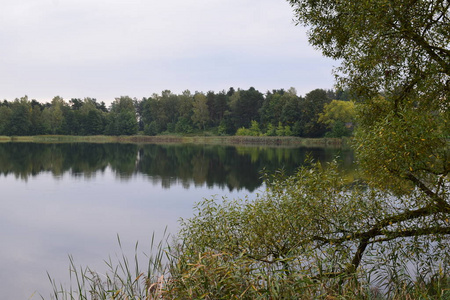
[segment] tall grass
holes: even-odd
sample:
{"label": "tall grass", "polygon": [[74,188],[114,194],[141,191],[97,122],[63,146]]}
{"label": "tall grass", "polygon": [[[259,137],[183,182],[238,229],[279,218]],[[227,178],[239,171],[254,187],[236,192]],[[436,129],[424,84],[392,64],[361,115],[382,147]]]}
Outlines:
{"label": "tall grass", "polygon": [[[82,300],[93,299],[91,300],[114,299],[160,299],[163,292],[164,275],[166,276],[169,264],[167,259],[170,248],[168,241],[168,236],[165,232],[164,238],[155,244],[154,234],[152,235],[150,253],[145,255],[147,259],[147,263],[144,267],[140,263],[141,260],[138,254],[138,243],[135,244],[135,251],[134,257],[130,260],[125,254],[123,250],[121,241],[119,236],[117,237],[120,250],[120,255],[114,259],[110,256],[105,262],[106,272],[102,274],[88,267],[76,266],[73,256],[69,256],[69,272],[70,285],[67,287],[59,283],[49,274],[47,274],[53,289],[50,299],[61,300],[72,300],[77,299]],[[41,299],[48,299],[48,298],[41,294]]]}
{"label": "tall grass", "polygon": [[[302,275],[301,271],[295,272],[287,272],[282,268],[276,268],[250,260],[244,254],[237,256],[227,253],[208,252],[200,253],[186,253],[181,244],[169,241],[168,234],[156,244],[153,235],[151,242],[151,254],[146,256],[147,264],[142,266],[138,253],[138,242],[135,246],[135,253],[131,261],[124,253],[119,236],[118,243],[122,253],[114,259],[110,257],[104,261],[107,269],[103,275],[87,267],[77,267],[73,257],[69,255],[70,271],[70,287],[64,286],[48,275],[53,289],[50,299],[61,300],[113,300],[123,300],[134,299],[144,300],[167,299],[318,299],[335,300],[339,299],[360,300],[370,299],[374,300],[433,299],[450,299],[450,279],[442,272],[430,277],[427,281],[419,278],[415,280],[407,276],[395,282],[395,288],[390,291],[381,291],[368,280],[368,276],[361,271],[353,275],[319,280]],[[41,296],[42,300],[50,298]]]}

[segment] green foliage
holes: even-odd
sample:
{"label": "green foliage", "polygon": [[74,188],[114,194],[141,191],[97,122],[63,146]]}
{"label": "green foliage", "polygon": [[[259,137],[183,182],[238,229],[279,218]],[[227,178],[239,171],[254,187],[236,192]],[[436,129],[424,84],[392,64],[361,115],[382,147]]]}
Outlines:
{"label": "green foliage", "polygon": [[259,123],[257,121],[253,120],[251,122],[250,132],[251,131],[253,136],[259,136],[261,134],[259,126]]}
{"label": "green foliage", "polygon": [[[444,1],[387,1],[349,1],[343,2],[327,0],[320,1],[290,0],[298,21],[310,27],[310,42],[327,56],[342,62],[336,71],[339,85],[353,94],[358,101],[358,125],[355,137],[357,156],[370,186],[380,191],[390,191],[396,196],[384,205],[392,207],[392,215],[387,217],[397,227],[383,228],[387,221],[380,221],[373,232],[384,232],[385,236],[381,240],[393,251],[380,265],[393,276],[395,285],[398,289],[402,283],[402,271],[389,272],[394,265],[414,258],[400,256],[415,252],[418,265],[427,265],[433,275],[441,261],[428,258],[438,251],[434,247],[443,243],[448,243],[450,231],[448,224],[450,213],[449,189],[450,185],[449,98],[448,79],[450,75],[450,62],[449,5]],[[397,239],[402,236],[415,237],[399,243],[405,243],[402,248],[396,247]],[[425,268],[416,271],[422,277]],[[332,118],[324,118],[325,123]]]}
{"label": "green foliage", "polygon": [[219,135],[226,135],[227,133],[226,123],[225,122],[223,118],[222,121],[220,123],[217,131]]}
{"label": "green foliage", "polygon": [[291,127],[287,125],[285,126],[284,127],[280,121],[278,124],[278,125],[275,130],[275,135],[280,136],[289,136],[293,135],[292,130],[291,132]]}
{"label": "green foliage", "polygon": [[65,104],[65,103],[62,97],[57,96],[53,98],[52,103],[50,107],[46,107],[43,113],[49,129],[51,134],[58,134],[62,133],[63,122],[64,122],[63,108]]}
{"label": "green foliage", "polygon": [[296,121],[293,126],[292,130],[292,134],[295,136],[302,136],[303,129],[303,125],[301,121]]}
{"label": "green foliage", "polygon": [[[444,225],[442,232],[434,229],[448,223],[448,216],[432,210],[413,209],[411,203],[428,198],[425,192],[417,191],[396,201],[391,193],[369,188],[363,185],[350,185],[344,181],[335,164],[325,166],[312,162],[310,167],[303,167],[293,176],[287,177],[280,173],[266,178],[267,189],[255,199],[207,199],[197,205],[194,217],[183,221],[180,236],[183,245],[176,259],[185,267],[170,271],[176,280],[172,282],[181,298],[195,298],[203,294],[211,298],[226,298],[235,295],[244,295],[244,299],[277,297],[278,293],[287,298],[300,298],[304,295],[321,295],[324,287],[329,287],[326,293],[342,294],[348,287],[354,288],[353,292],[357,293],[358,287],[364,286],[364,278],[379,277],[391,288],[414,283],[412,276],[399,278],[395,274],[401,274],[407,262],[420,265],[416,271],[421,277],[436,273],[437,264],[447,271],[450,256],[447,250],[449,243]],[[434,236],[427,236],[428,231],[434,231]]]}
{"label": "green foliage", "polygon": [[366,99],[376,96],[382,91],[401,100],[403,93],[414,93],[420,91],[422,98],[445,103],[448,92],[447,80],[450,72],[449,47],[450,40],[449,27],[449,10],[447,1],[434,0],[430,1],[426,0],[412,1],[408,0],[394,1],[385,0],[375,1],[354,1],[338,2],[330,0],[315,1],[289,0],[299,22],[309,26],[309,39],[311,44],[321,50],[324,55],[342,61],[341,65],[337,70],[340,83],[348,87],[353,93]]}
{"label": "green foliage", "polygon": [[287,98],[282,98],[282,95],[286,92],[283,90],[275,90],[267,93],[262,106],[260,110],[260,119],[262,124],[272,123],[276,124],[281,121],[282,117],[282,112],[284,104],[284,100]]}
{"label": "green foliage", "polygon": [[302,117],[301,112],[301,104],[304,99],[302,98],[297,97],[295,89],[291,88],[289,91],[284,94],[283,94],[282,98],[284,98],[284,104],[282,110],[281,121],[285,124],[293,124]]}
{"label": "green foliage", "polygon": [[207,123],[210,119],[207,102],[207,99],[205,95],[200,93],[198,93],[194,96],[193,109],[193,114],[191,118],[192,118],[193,123],[199,127],[201,129],[205,129]]}
{"label": "green foliage", "polygon": [[262,133],[259,127],[259,123],[255,121],[251,121],[251,127],[249,128],[242,127],[238,129],[235,135],[238,136],[263,136],[261,135],[270,136],[289,136],[293,135],[290,126],[286,125],[284,127],[280,121],[278,127],[274,128],[272,124],[270,123],[269,123],[265,134]]}
{"label": "green foliage", "polygon": [[284,136],[285,133],[284,128],[281,122],[279,122],[277,127],[276,130],[276,135],[279,136]]}
{"label": "green foliage", "polygon": [[304,101],[302,101],[300,105],[301,113],[301,118],[298,125],[296,125],[300,127],[300,136],[315,137],[321,137],[325,134],[326,130],[325,125],[319,122],[319,115],[323,112],[325,104],[329,103],[332,99],[329,99],[326,91],[321,89],[316,89],[306,94]]}
{"label": "green foliage", "polygon": [[228,96],[226,95],[224,91],[223,91],[214,96],[214,102],[209,106],[211,117],[212,120],[214,124],[220,124],[224,117],[227,110],[229,110]]}
{"label": "green foliage", "polygon": [[[47,133],[45,126],[44,115],[43,117],[42,109],[40,106],[36,105],[32,106],[31,117],[31,126],[28,134],[31,135],[43,135]],[[1,120],[1,115],[0,118]]]}
{"label": "green foliage", "polygon": [[111,111],[108,116],[107,120],[107,124],[105,128],[106,134],[111,135],[132,135],[137,133],[138,129],[138,122],[136,116],[136,111],[135,106],[133,101],[130,97],[126,96],[122,96],[114,101],[111,106]]}
{"label": "green foliage", "polygon": [[287,125],[284,127],[284,135],[287,136],[291,136],[292,134],[291,127]]}
{"label": "green foliage", "polygon": [[361,125],[358,129],[355,141],[361,164],[371,180],[381,188],[394,188],[398,190],[404,190],[408,188],[418,187],[423,190],[428,190],[431,199],[436,198],[448,203],[448,174],[450,170],[449,159],[450,155],[449,146],[450,126],[448,126],[450,121],[448,113],[441,113],[433,107],[422,107],[419,111],[416,101],[404,102],[401,109],[394,110],[393,104],[382,97],[377,97],[359,106],[359,118]]}
{"label": "green foliage", "polygon": [[352,129],[351,127],[347,127],[346,124],[341,121],[335,121],[331,128],[331,131],[326,132],[325,137],[336,138],[347,137],[352,135]]}
{"label": "green foliage", "polygon": [[252,120],[251,122],[251,126],[248,129],[243,127],[239,128],[236,133],[237,136],[260,136],[261,134],[260,128],[259,127],[259,123],[256,121]]}
{"label": "green foliage", "polygon": [[235,135],[238,136],[251,136],[252,134],[253,133],[249,129],[242,127],[237,130]]}
{"label": "green foliage", "polygon": [[[313,111],[321,104],[308,106],[305,98],[297,96],[295,89],[291,87],[288,91],[280,90],[274,90],[264,95],[255,89],[251,88],[247,90],[237,90],[231,89],[227,94],[223,91],[216,94],[210,90],[206,95],[198,92],[193,96],[188,89],[178,96],[168,90],[162,91],[161,95],[154,94],[150,97],[140,100],[126,96],[122,96],[115,99],[108,110],[103,102],[99,103],[93,98],[88,97],[83,99],[71,98],[68,103],[58,96],[53,99],[51,103],[42,104],[35,100],[29,101],[26,96],[20,99],[20,104],[4,101],[0,112],[3,129],[1,134],[9,135],[13,134],[20,135],[55,134],[68,135],[96,135],[101,134],[114,135],[135,134],[134,123],[127,112],[134,113],[138,130],[147,135],[152,135],[173,133],[188,134],[194,133],[199,134],[211,133],[221,135],[234,135],[238,128],[252,128],[251,120],[258,122],[258,129],[246,134],[256,136],[264,132],[270,135],[277,135],[270,124],[277,124],[281,121],[284,131],[288,128],[287,133],[279,131],[279,135],[292,135],[308,137],[314,137],[323,136],[324,131],[319,132],[313,128],[322,126]],[[335,94],[331,91],[316,90],[320,95]],[[24,104],[27,108],[20,112],[20,106]],[[125,120],[120,119],[121,113]]]}
{"label": "green foliage", "polygon": [[152,121],[150,124],[146,124],[144,128],[144,134],[151,136],[153,136],[159,133],[160,132],[158,124],[157,125],[156,121]]}
{"label": "green foliage", "polygon": [[11,108],[10,108],[6,106],[0,106],[0,134],[5,135],[9,135],[9,129],[8,125],[9,125],[12,112]]}
{"label": "green foliage", "polygon": [[118,116],[116,120],[117,124],[117,130],[116,135],[131,135],[136,134],[138,129],[138,125],[135,114],[133,111],[122,111],[122,112],[118,114]]}
{"label": "green foliage", "polygon": [[130,111],[134,113],[135,113],[135,107],[132,99],[128,96],[122,96],[120,97],[115,99],[115,100],[111,105],[111,112],[118,113],[120,113],[126,111]]}
{"label": "green foliage", "polygon": [[266,130],[266,134],[264,135],[271,136],[275,136],[276,134],[276,128],[271,124],[273,123],[269,123]]}
{"label": "green foliage", "polygon": [[318,121],[322,123],[327,125],[330,130],[324,136],[329,137],[337,138],[347,136],[351,136],[353,129],[356,116],[356,111],[354,102],[350,101],[332,100],[331,102],[324,105],[324,109],[323,113],[320,113]]}
{"label": "green foliage", "polygon": [[243,127],[247,128],[251,126],[251,120],[259,121],[259,111],[261,107],[264,100],[263,94],[256,90],[256,89],[252,87],[248,90],[240,90],[232,96],[232,100],[231,107],[233,114],[235,125],[238,128]]}
{"label": "green foliage", "polygon": [[361,1],[339,2],[326,0],[316,1],[290,0],[298,21],[310,27],[310,42],[327,56],[341,61],[341,66],[337,69],[339,84],[349,90],[361,104],[359,108],[358,128],[355,141],[359,159],[372,184],[380,188],[392,188],[398,193],[405,193],[419,189],[429,196],[424,202],[413,204],[419,207],[438,210],[446,215],[450,209],[448,194],[450,166],[449,127],[449,98],[448,79],[450,75],[450,61],[449,6],[441,1]]}
{"label": "green foliage", "polygon": [[355,105],[353,101],[348,101],[332,100],[331,102],[324,105],[324,112],[319,114],[319,119],[318,121],[323,123],[333,128],[336,122],[340,122],[344,124],[349,123],[353,123],[355,119],[356,115]]}
{"label": "green foliage", "polygon": [[86,116],[85,131],[85,135],[98,135],[103,133],[104,131],[104,118],[102,114],[99,110],[95,109],[88,111],[87,115]]}
{"label": "green foliage", "polygon": [[14,135],[25,135],[29,132],[31,124],[31,106],[28,100],[27,96],[20,99],[16,99],[11,105],[11,112],[9,124],[8,123],[9,129],[9,134]]}
{"label": "green foliage", "polygon": [[178,122],[176,123],[175,130],[176,133],[184,133],[188,134],[193,132],[193,129],[190,120],[186,118],[180,118]]}

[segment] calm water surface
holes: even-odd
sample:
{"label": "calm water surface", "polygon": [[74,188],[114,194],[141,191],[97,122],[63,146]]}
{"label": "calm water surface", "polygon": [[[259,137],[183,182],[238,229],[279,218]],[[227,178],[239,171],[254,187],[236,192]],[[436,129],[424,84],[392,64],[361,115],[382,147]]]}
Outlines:
{"label": "calm water surface", "polygon": [[50,298],[51,287],[46,272],[67,287],[69,280],[69,262],[68,255],[72,255],[77,265],[91,267],[101,272],[106,269],[103,260],[122,254],[116,238],[120,235],[123,251],[131,258],[138,241],[138,253],[149,253],[151,237],[154,232],[157,240],[162,237],[165,229],[170,233],[176,233],[178,229],[178,219],[192,216],[194,203],[214,195],[219,199],[223,196],[233,198],[247,196],[253,197],[262,188],[261,171],[265,168],[269,173],[283,167],[289,174],[302,164],[308,155],[322,161],[329,161],[339,154],[343,168],[353,169],[353,156],[351,152],[342,152],[335,150],[208,146],[165,145],[99,144],[50,144],[6,143],[0,145],[0,235],[2,242],[0,249],[0,286],[3,299],[33,299]]}

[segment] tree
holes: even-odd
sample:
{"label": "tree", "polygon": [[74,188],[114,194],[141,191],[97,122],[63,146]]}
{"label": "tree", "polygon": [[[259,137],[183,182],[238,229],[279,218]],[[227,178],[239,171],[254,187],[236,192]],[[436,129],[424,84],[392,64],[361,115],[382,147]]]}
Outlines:
{"label": "tree", "polygon": [[282,108],[282,116],[281,121],[286,125],[292,125],[296,122],[301,118],[300,99],[297,95],[295,90],[296,89],[292,88],[280,98],[284,99],[284,104]]}
{"label": "tree", "polygon": [[83,120],[82,124],[83,128],[83,133],[81,134],[88,135],[96,135],[104,133],[104,124],[105,122],[102,110],[98,106],[95,99],[89,98],[85,98],[82,103],[82,105],[79,109],[81,120]]}
{"label": "tree", "polygon": [[9,135],[9,126],[11,115],[12,113],[11,108],[5,105],[1,105],[0,108],[0,134],[3,135]]}
{"label": "tree", "polygon": [[49,129],[51,134],[58,134],[62,133],[63,123],[64,121],[63,108],[66,104],[63,99],[59,96],[55,96],[52,100],[51,105],[50,107],[46,107],[43,112],[47,124],[46,125]]}
{"label": "tree", "polygon": [[341,74],[338,82],[344,89],[348,88],[362,103],[359,107],[359,126],[357,134],[358,151],[361,162],[372,179],[383,185],[391,186],[394,178],[397,183],[402,182],[398,187],[411,184],[430,196],[430,204],[436,201],[440,203],[437,211],[444,212],[448,210],[448,175],[450,171],[449,157],[450,105],[449,97],[450,55],[449,2],[437,0],[401,1],[351,1],[351,3],[331,1],[302,1],[290,0],[298,21],[310,27],[309,35],[311,43],[329,57],[340,60],[343,64],[336,70]]}
{"label": "tree", "polygon": [[214,91],[208,91],[206,94],[207,101],[206,101],[208,108],[210,116],[210,122],[215,124],[216,122],[216,118],[215,105],[215,101],[216,95]]}
{"label": "tree", "polygon": [[[118,113],[125,111],[129,111],[135,113],[136,113],[135,107],[133,99],[128,96],[122,96],[118,98],[117,98],[112,102],[110,110],[111,112]],[[85,103],[86,105],[86,100]]]}
{"label": "tree", "polygon": [[[177,122],[179,116],[178,114],[179,100],[178,96],[174,94],[169,90],[166,90],[162,92],[161,100],[161,109],[163,110],[163,114],[167,119],[166,129],[171,132],[174,132],[175,126]],[[170,131],[169,129],[170,126]]]}
{"label": "tree", "polygon": [[355,104],[351,101],[347,101],[333,100],[329,103],[324,105],[324,111],[321,113],[319,113],[319,121],[331,127],[338,121],[345,123],[352,123],[356,117]]}
{"label": "tree", "polygon": [[236,93],[232,96],[234,101],[232,105],[232,111],[235,121],[236,127],[238,128],[243,127],[247,128],[251,126],[251,121],[254,120],[259,122],[259,111],[263,103],[264,99],[263,94],[262,94],[254,88],[252,87],[247,90],[240,90],[237,97],[233,98]]}
{"label": "tree", "polygon": [[276,134],[276,128],[271,124],[273,123],[269,123],[267,126],[267,127],[265,135],[270,136],[275,136]]}
{"label": "tree", "polygon": [[154,125],[156,124],[156,119],[157,103],[156,99],[157,95],[152,96],[154,97],[144,98],[143,98],[141,102],[142,107],[141,118],[144,124],[144,133],[148,135],[156,135],[159,131],[156,130],[156,126],[154,126],[153,125],[150,131],[150,124],[153,122]]}
{"label": "tree", "polygon": [[324,105],[328,103],[332,100],[329,99],[326,91],[322,89],[316,89],[306,94],[304,99],[301,99],[299,106],[300,108],[301,136],[314,138],[321,137],[325,134],[326,130],[325,125],[319,122],[319,114],[323,112]]}
{"label": "tree", "polygon": [[276,130],[276,135],[279,136],[284,136],[285,134],[284,128],[281,122],[279,122],[277,127]]}
{"label": "tree", "polygon": [[200,93],[196,93],[194,97],[193,108],[193,112],[192,119],[193,123],[197,125],[200,129],[205,129],[207,123],[210,119],[207,103],[207,99],[205,95]]}
{"label": "tree", "polygon": [[73,135],[82,135],[86,134],[84,130],[85,130],[85,126],[84,122],[86,121],[82,114],[79,110],[69,109],[65,114],[65,122],[67,130],[66,129],[66,134]]}
{"label": "tree", "polygon": [[136,114],[131,111],[126,111],[124,110],[119,113],[116,117],[117,130],[116,135],[132,135],[137,133],[138,129],[138,124],[136,118]]}
{"label": "tree", "polygon": [[[99,110],[95,109],[96,110],[89,110],[86,117],[85,131],[87,135],[98,135],[103,133],[104,131],[104,118],[102,114]],[[134,127],[132,132],[131,130],[131,134],[135,133]]]}
{"label": "tree", "polygon": [[[450,213],[449,182],[450,91],[449,87],[450,69],[450,17],[448,1],[433,0],[403,1],[294,1],[289,1],[294,8],[298,21],[309,26],[310,42],[327,56],[342,61],[341,66],[336,70],[340,74],[338,83],[344,88],[348,88],[360,101],[358,124],[356,135],[357,154],[363,169],[370,180],[370,184],[378,189],[390,190],[407,199],[398,198],[395,212],[381,220],[360,239],[356,261],[362,257],[367,246],[377,240],[405,242],[405,237],[411,237],[423,243],[448,242],[450,229],[447,221]],[[420,244],[416,244],[416,251],[420,251]],[[429,253],[423,257],[433,255]]]}
{"label": "tree", "polygon": [[447,77],[450,72],[449,51],[448,46],[450,41],[449,28],[449,5],[447,1],[435,0],[431,1],[425,0],[413,1],[409,0],[397,1],[390,0],[339,2],[329,0],[315,1],[304,1],[290,0],[298,21],[309,26],[309,39],[311,44],[321,50],[325,56],[341,60],[342,64],[337,71],[343,74],[338,81],[357,95],[366,98],[376,96],[382,91],[388,94],[400,106],[405,96],[415,96],[419,92],[423,93],[422,102],[427,101],[445,103],[448,93]]}
{"label": "tree", "polygon": [[265,97],[261,108],[259,112],[261,121],[261,123],[265,128],[270,123],[274,124],[278,124],[278,122],[282,121],[282,113],[286,98],[281,97],[285,94],[285,90],[274,90],[271,92],[267,92]]}
{"label": "tree", "polygon": [[41,104],[34,100],[33,99],[31,103],[32,109],[31,114],[31,118],[30,135],[42,135],[47,133],[46,131],[44,118],[43,113],[43,107]]}
{"label": "tree", "polygon": [[192,113],[193,103],[193,96],[189,90],[184,90],[181,95],[178,96],[179,99],[178,114],[180,118],[189,119],[191,118],[193,111]]}
{"label": "tree", "polygon": [[153,135],[164,131],[168,129],[168,124],[171,123],[171,112],[173,117],[172,123],[176,121],[175,117],[177,112],[173,112],[178,107],[171,107],[166,103],[169,98],[172,98],[172,95],[170,91],[167,90],[163,92],[164,97],[154,94],[150,97],[146,99],[143,99],[142,119],[144,124],[144,133]]}
{"label": "tree", "polygon": [[319,122],[326,124],[329,129],[331,129],[331,132],[327,132],[327,136],[336,137],[349,136],[352,131],[353,125],[356,115],[355,105],[354,102],[350,101],[333,100],[329,103],[325,104],[323,113],[319,113]]}
{"label": "tree", "polygon": [[83,105],[83,100],[82,100],[78,98],[71,98],[73,99],[69,100],[70,105],[72,110],[79,110]]}
{"label": "tree", "polygon": [[191,133],[193,129],[192,123],[193,105],[193,97],[189,90],[185,90],[182,94],[178,96],[178,103],[179,101],[178,110],[178,115],[179,117],[175,127],[175,131],[179,133]]}
{"label": "tree", "polygon": [[[112,135],[132,135],[137,133],[138,127],[138,122],[136,116],[136,112],[134,102],[130,97],[126,96],[121,97],[116,99],[111,105],[111,111],[108,116],[106,129],[106,133]],[[97,121],[95,125],[99,125]]]}
{"label": "tree", "polygon": [[217,94],[214,100],[214,121],[218,124],[223,120],[225,113],[229,108],[228,101],[229,101],[228,97],[225,92],[226,91],[222,91]]}
{"label": "tree", "polygon": [[261,133],[258,122],[257,122],[253,120],[252,119],[250,128],[246,128],[242,127],[237,130],[236,135],[239,136],[260,136],[261,134]]}
{"label": "tree", "polygon": [[16,135],[21,136],[30,134],[31,118],[31,105],[29,101],[27,96],[17,99],[11,104],[11,113],[9,125],[9,131],[10,135]]}

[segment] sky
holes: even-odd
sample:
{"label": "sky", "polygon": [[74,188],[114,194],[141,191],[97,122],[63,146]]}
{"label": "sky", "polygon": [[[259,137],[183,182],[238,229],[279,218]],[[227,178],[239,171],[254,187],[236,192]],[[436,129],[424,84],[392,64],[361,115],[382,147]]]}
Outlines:
{"label": "sky", "polygon": [[293,11],[286,0],[50,0],[0,0],[0,98],[10,101],[26,95],[31,99],[47,102],[57,95],[65,99],[90,97],[108,103],[121,96],[128,96],[140,99],[165,90],[178,94],[185,90],[202,92],[227,90],[231,87],[245,89],[253,87],[263,93],[275,89],[294,87],[301,96],[316,88],[333,89],[334,78],[331,72],[336,62],[322,56],[320,52],[309,45],[305,27],[295,25]]}

